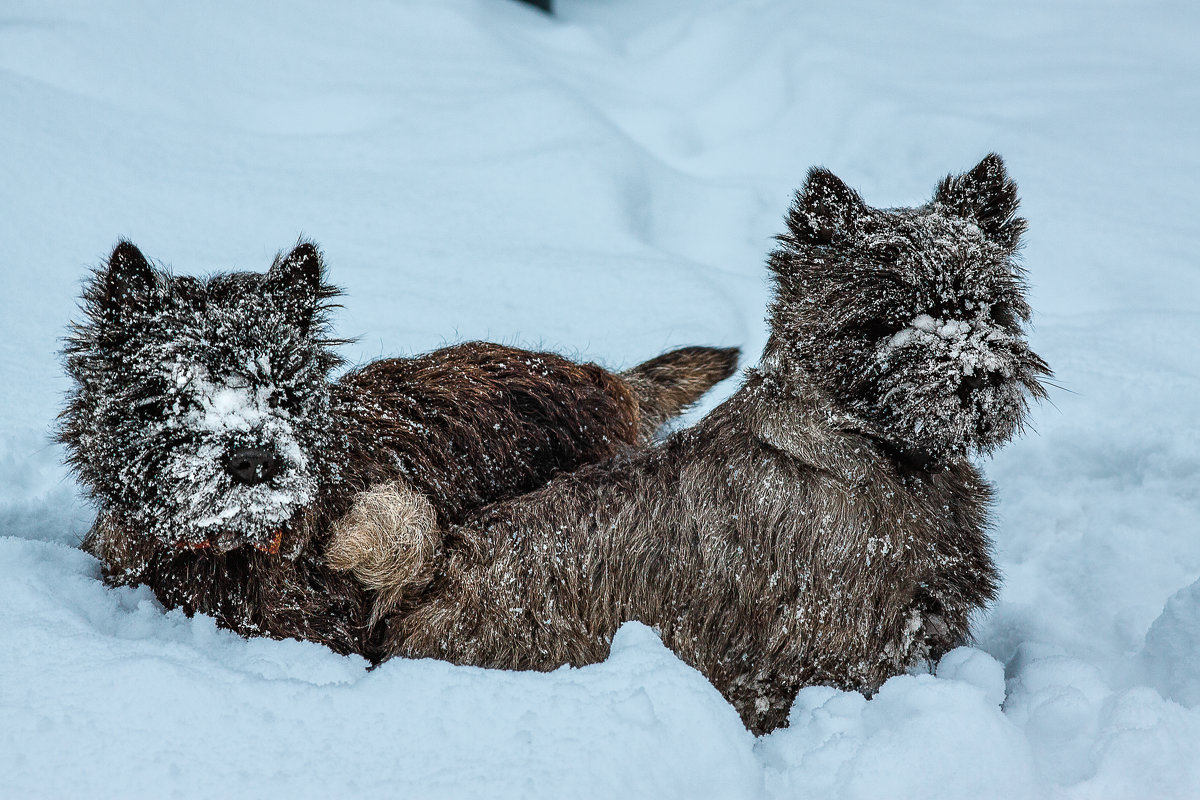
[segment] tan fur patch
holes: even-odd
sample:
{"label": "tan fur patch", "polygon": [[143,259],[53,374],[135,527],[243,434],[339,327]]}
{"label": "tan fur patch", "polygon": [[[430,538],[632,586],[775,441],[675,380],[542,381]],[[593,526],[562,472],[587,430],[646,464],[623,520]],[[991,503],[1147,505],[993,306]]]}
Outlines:
{"label": "tan fur patch", "polygon": [[392,608],[407,590],[427,582],[432,562],[440,544],[434,508],[427,498],[401,481],[389,481],[356,495],[351,509],[334,524],[327,556],[330,566],[339,571],[349,571],[367,587],[378,592],[374,617]]}

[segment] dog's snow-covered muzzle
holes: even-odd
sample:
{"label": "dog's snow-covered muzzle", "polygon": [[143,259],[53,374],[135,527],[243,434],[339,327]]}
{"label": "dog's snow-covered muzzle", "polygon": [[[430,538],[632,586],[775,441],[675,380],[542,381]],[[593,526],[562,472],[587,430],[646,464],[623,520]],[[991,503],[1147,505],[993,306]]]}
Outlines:
{"label": "dog's snow-covered muzzle", "polygon": [[1028,407],[1028,396],[1043,394],[1038,378],[1048,372],[1043,361],[1030,350],[1023,337],[980,317],[971,321],[938,319],[923,313],[898,332],[878,344],[866,376],[872,388],[864,403],[886,431],[918,451],[934,458],[971,451],[988,452],[1010,440],[1020,430]]}
{"label": "dog's snow-covered muzzle", "polygon": [[[275,401],[280,389],[268,382],[252,384],[240,377],[216,382],[198,365],[174,365],[171,380],[186,390],[188,405],[166,419],[166,433],[175,443],[164,460],[162,501],[154,526],[183,546],[195,548],[211,547],[222,552],[247,545],[269,552],[278,552],[283,530],[303,508],[315,502],[318,484],[290,413]],[[269,453],[271,470],[250,478],[231,465],[233,457],[242,452]]]}

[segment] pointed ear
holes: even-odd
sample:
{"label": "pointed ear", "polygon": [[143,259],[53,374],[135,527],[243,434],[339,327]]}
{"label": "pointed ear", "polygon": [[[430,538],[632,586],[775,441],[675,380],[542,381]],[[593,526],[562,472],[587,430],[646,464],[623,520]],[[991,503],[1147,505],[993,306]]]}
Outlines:
{"label": "pointed ear", "polygon": [[147,307],[153,300],[160,285],[158,273],[137,247],[127,240],[121,240],[113,250],[104,269],[99,272],[91,290],[85,296],[102,314],[120,317],[130,311]]}
{"label": "pointed ear", "polygon": [[993,153],[988,155],[971,170],[958,176],[948,176],[940,182],[935,193],[934,202],[943,205],[956,215],[975,222],[987,237],[1008,250],[1015,250],[1026,227],[1026,221],[1016,216],[1019,203],[1016,184],[1009,178],[1003,160],[999,155]]}
{"label": "pointed ear", "polygon": [[306,331],[312,323],[320,300],[329,295],[323,284],[324,267],[321,253],[315,244],[302,240],[289,254],[277,256],[268,273],[268,282],[281,300],[290,319]]}
{"label": "pointed ear", "polygon": [[866,210],[866,205],[858,194],[829,170],[815,166],[809,172],[804,187],[799,191],[789,212],[787,222],[792,234],[799,241],[811,244],[823,245],[831,243],[838,234],[850,232]]}

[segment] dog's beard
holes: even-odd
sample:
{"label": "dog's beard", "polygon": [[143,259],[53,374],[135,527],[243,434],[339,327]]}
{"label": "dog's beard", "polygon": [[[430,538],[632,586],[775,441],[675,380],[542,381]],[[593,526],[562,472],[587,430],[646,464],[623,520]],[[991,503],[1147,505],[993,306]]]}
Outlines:
{"label": "dog's beard", "polygon": [[[185,548],[212,547],[222,552],[242,546],[252,546],[268,552],[277,552],[284,528],[299,512],[316,500],[319,482],[305,449],[313,449],[301,445],[291,414],[270,404],[277,388],[269,384],[219,383],[210,381],[202,369],[176,366],[174,380],[187,383],[193,402],[189,409],[170,418],[164,426],[176,442],[164,460],[159,489],[160,502],[141,509],[158,538]],[[227,468],[230,453],[241,448],[264,448],[275,454],[275,474],[266,482],[250,485],[237,481]],[[310,409],[304,419],[309,424],[324,417]]]}
{"label": "dog's beard", "polygon": [[277,438],[274,445],[282,463],[279,474],[266,483],[250,486],[236,483],[224,468],[229,448],[210,440],[197,447],[176,449],[168,459],[162,478],[168,493],[154,525],[161,537],[183,546],[200,547],[210,545],[222,551],[247,544],[267,551],[278,546],[277,538],[294,516],[316,499],[317,484],[297,446],[287,447]]}
{"label": "dog's beard", "polygon": [[1041,393],[1037,379],[1042,363],[1029,349],[1022,337],[985,321],[938,320],[922,314],[900,331],[875,345],[872,358],[859,373],[852,395],[854,411],[874,422],[886,438],[901,449],[934,461],[971,452],[990,452],[1011,439],[1021,428],[1028,409],[1027,393]]}

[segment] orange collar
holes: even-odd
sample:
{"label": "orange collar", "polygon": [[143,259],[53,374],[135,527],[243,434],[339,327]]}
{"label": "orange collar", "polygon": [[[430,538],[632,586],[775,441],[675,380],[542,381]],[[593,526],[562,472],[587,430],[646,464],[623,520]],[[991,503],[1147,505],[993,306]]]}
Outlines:
{"label": "orange collar", "polygon": [[[283,529],[277,529],[273,534],[271,541],[265,545],[253,544],[254,548],[270,555],[276,555],[280,552],[283,536]],[[197,543],[185,541],[180,541],[176,543],[176,547],[183,549],[189,549],[194,551],[198,551],[211,549],[212,545],[210,541],[205,540]]]}

